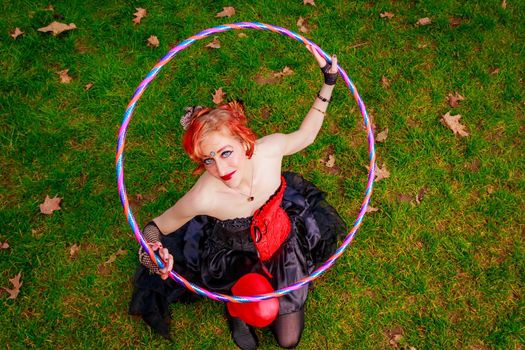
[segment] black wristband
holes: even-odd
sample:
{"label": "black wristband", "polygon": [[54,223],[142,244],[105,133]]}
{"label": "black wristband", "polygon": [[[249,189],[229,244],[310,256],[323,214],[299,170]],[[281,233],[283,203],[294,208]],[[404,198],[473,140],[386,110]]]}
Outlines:
{"label": "black wristband", "polygon": [[320,94],[320,90],[317,94],[317,99],[318,97],[321,101],[330,103],[331,102],[331,98],[328,99],[323,97]]}

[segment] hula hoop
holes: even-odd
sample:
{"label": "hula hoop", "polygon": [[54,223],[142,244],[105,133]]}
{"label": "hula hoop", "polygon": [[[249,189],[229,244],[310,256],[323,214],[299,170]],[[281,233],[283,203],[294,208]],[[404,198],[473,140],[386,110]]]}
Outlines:
{"label": "hula hoop", "polygon": [[[138,86],[126,109],[119,133],[116,154],[116,166],[117,184],[124,212],[137,240],[143,248],[157,264],[161,268],[165,268],[162,260],[150,248],[144,239],[131,210],[124,182],[124,147],[127,129],[134,110],[138,101],[148,86],[165,64],[169,62],[173,57],[195,42],[214,34],[232,30],[252,29],[261,30],[268,30],[278,34],[285,35],[301,43],[312,45],[327,61],[331,62],[330,58],[318,45],[298,34],[284,28],[257,22],[239,22],[231,24],[226,24],[210,28],[190,37],[171,49],[151,70],[143,81]],[[332,256],[321,266],[310,275],[285,288],[270,293],[250,296],[234,296],[212,292],[191,283],[174,271],[170,271],[170,277],[178,283],[195,293],[218,301],[240,303],[255,302],[283,296],[303,287],[320,276],[335,263],[353,239],[361,224],[371,196],[375,174],[375,162],[376,158],[373,133],[365,106],[354,85],[344,70],[338,64],[338,71],[344,80],[360,109],[367,132],[369,152],[369,166],[368,181],[360,211],[351,229],[343,242]]]}

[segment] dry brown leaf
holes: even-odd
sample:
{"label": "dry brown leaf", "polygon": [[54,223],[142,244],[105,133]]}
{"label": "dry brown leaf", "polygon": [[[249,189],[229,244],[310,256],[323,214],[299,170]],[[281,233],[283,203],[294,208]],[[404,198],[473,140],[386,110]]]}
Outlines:
{"label": "dry brown leaf", "polygon": [[375,180],[376,182],[386,178],[390,178],[390,174],[385,165],[384,162],[382,167],[376,167],[375,178]]}
{"label": "dry brown leaf", "polygon": [[215,36],[212,42],[206,45],[206,47],[211,47],[209,48],[217,49],[221,48],[220,42],[218,37],[216,36]]}
{"label": "dry brown leaf", "polygon": [[93,83],[89,83],[85,85],[84,89],[85,91],[89,90],[93,87]]}
{"label": "dry brown leaf", "polygon": [[446,113],[446,114],[442,116],[442,122],[450,129],[456,134],[465,137],[469,135],[469,133],[465,130],[465,126],[459,123],[459,119],[462,117],[459,114],[454,116],[450,115],[450,111]]}
{"label": "dry brown leaf", "polygon": [[5,290],[10,294],[9,299],[16,299],[18,295],[23,282],[20,281],[21,277],[21,272],[14,277],[15,278],[9,279],[9,280],[13,286],[13,289],[5,288],[3,289]]}
{"label": "dry brown leaf", "polygon": [[54,11],[54,9],[53,5],[49,4],[48,6],[44,8],[44,10],[49,11]]}
{"label": "dry brown leaf", "polygon": [[68,74],[69,69],[64,69],[66,70],[62,70],[55,73],[58,74],[60,78],[60,82],[64,84],[69,84],[73,79]]}
{"label": "dry brown leaf", "polygon": [[235,8],[233,7],[223,7],[223,11],[219,12],[215,17],[230,17],[234,15],[235,15]]}
{"label": "dry brown leaf", "polygon": [[41,213],[49,215],[53,213],[53,211],[62,209],[60,207],[60,203],[62,199],[62,198],[55,196],[54,198],[50,198],[50,197],[46,195],[45,202],[39,205]]}
{"label": "dry brown leaf", "polygon": [[308,33],[310,30],[310,29],[306,20],[301,17],[300,17],[297,22],[297,26],[298,26],[300,32],[304,33]]}
{"label": "dry brown leaf", "polygon": [[120,249],[115,253],[110,256],[110,258],[103,264],[110,264],[114,262],[119,255],[123,255],[127,254],[127,251],[125,250]]}
{"label": "dry brown leaf", "polygon": [[378,142],[383,142],[387,139],[388,133],[388,128],[387,128],[378,134],[377,135],[375,140]]}
{"label": "dry brown leaf", "polygon": [[388,12],[384,12],[380,14],[380,17],[383,18],[390,18],[394,17],[394,13]]}
{"label": "dry brown leaf", "polygon": [[16,40],[18,36],[22,35],[25,33],[21,31],[20,28],[16,27],[12,33],[10,34],[13,39]]}
{"label": "dry brown leaf", "polygon": [[381,80],[382,84],[385,88],[389,88],[390,87],[390,83],[388,78],[386,76],[382,76]]}
{"label": "dry brown leaf", "polygon": [[499,73],[500,72],[500,68],[496,68],[498,67],[495,68],[491,68],[489,71],[489,72],[491,75],[495,75]]}
{"label": "dry brown leaf", "polygon": [[70,259],[74,259],[77,256],[80,249],[80,246],[76,244],[73,244],[70,248]]}
{"label": "dry brown leaf", "polygon": [[449,17],[449,22],[451,27],[454,28],[458,26],[462,23],[462,18],[454,17]]}
{"label": "dry brown leaf", "polygon": [[423,26],[431,24],[431,19],[427,17],[423,18],[420,18],[416,23],[417,26]]}
{"label": "dry brown leaf", "polygon": [[287,66],[285,66],[281,72],[274,72],[273,75],[276,78],[281,78],[287,76],[293,75],[294,71]]}
{"label": "dry brown leaf", "polygon": [[155,35],[151,35],[147,40],[147,46],[150,47],[158,47],[160,43],[158,39]]}
{"label": "dry brown leaf", "polygon": [[463,101],[465,98],[461,95],[459,93],[455,92],[455,95],[449,94],[448,97],[448,102],[451,107],[454,108],[459,106],[459,101]]}
{"label": "dry brown leaf", "polygon": [[304,0],[303,3],[305,5],[307,5],[316,6],[314,0]]}
{"label": "dry brown leaf", "polygon": [[507,1],[506,0],[502,0],[501,7],[504,9],[506,9],[507,5]]}
{"label": "dry brown leaf", "polygon": [[397,198],[400,202],[406,202],[410,203],[413,199],[414,198],[410,195],[404,194],[399,194],[398,193]]}
{"label": "dry brown leaf", "polygon": [[389,344],[393,347],[397,348],[399,343],[403,337],[403,330],[400,326],[388,331],[387,330],[386,334],[389,340]]}
{"label": "dry brown leaf", "polygon": [[136,11],[133,15],[136,17],[133,20],[133,22],[135,25],[140,24],[142,18],[146,17],[147,16],[147,12],[145,9],[141,8],[136,8],[137,12]]}
{"label": "dry brown leaf", "polygon": [[422,49],[427,47],[429,45],[426,43],[419,43],[417,46],[418,49]]}
{"label": "dry brown leaf", "polygon": [[75,29],[77,28],[75,24],[74,23],[70,23],[69,25],[62,23],[54,21],[52,23],[45,27],[39,28],[38,31],[43,32],[52,32],[52,36],[57,36],[63,32]]}
{"label": "dry brown leaf", "polygon": [[218,104],[222,103],[226,95],[223,91],[221,86],[221,88],[217,89],[212,95],[213,99],[212,98],[213,103]]}
{"label": "dry brown leaf", "polygon": [[416,203],[419,204],[421,203],[424,197],[429,190],[425,187],[424,187],[420,189],[415,199],[416,199]]}
{"label": "dry brown leaf", "polygon": [[247,34],[243,33],[239,33],[238,36],[240,38],[246,38],[247,36]]}
{"label": "dry brown leaf", "polygon": [[9,247],[9,245],[7,241],[4,241],[6,242],[0,244],[0,249],[8,249]]}
{"label": "dry brown leaf", "polygon": [[369,205],[366,210],[366,213],[371,213],[376,212],[380,209],[371,206]]}
{"label": "dry brown leaf", "polygon": [[328,155],[328,159],[325,163],[325,166],[329,168],[333,168],[335,164],[335,155],[331,154]]}

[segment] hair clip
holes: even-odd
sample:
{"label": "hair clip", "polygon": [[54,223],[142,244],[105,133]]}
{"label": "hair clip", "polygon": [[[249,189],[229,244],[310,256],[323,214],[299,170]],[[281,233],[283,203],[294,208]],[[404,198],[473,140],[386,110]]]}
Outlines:
{"label": "hair clip", "polygon": [[181,117],[180,122],[184,130],[187,130],[192,120],[194,115],[196,115],[199,111],[203,109],[205,107],[199,106],[191,106],[185,108],[186,113]]}

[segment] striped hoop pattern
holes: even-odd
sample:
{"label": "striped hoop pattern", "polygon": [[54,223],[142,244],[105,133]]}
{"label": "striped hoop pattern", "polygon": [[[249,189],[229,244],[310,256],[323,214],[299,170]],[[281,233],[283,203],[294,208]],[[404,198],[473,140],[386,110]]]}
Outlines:
{"label": "striped hoop pattern", "polygon": [[[285,35],[303,44],[311,45],[330,63],[330,57],[317,45],[303,36],[281,27],[257,22],[237,22],[239,23],[226,24],[207,29],[183,41],[168,52],[150,71],[137,88],[126,109],[119,133],[116,154],[116,171],[118,190],[125,215],[138,241],[160,268],[164,268],[163,262],[151,249],[145,240],[134,218],[127,195],[124,179],[124,148],[127,129],[137,103],[146,89],[163,67],[176,55],[197,41],[214,34],[232,30],[254,29],[271,31],[278,34]],[[194,293],[219,301],[240,303],[261,301],[285,295],[301,288],[317,278],[333,265],[352,241],[357,231],[361,225],[371,197],[376,167],[375,161],[376,159],[373,132],[365,106],[354,85],[344,70],[338,64],[338,71],[359,106],[367,132],[369,155],[369,166],[368,181],[363,202],[362,202],[359,213],[352,228],[334,254],[321,266],[310,275],[285,288],[270,293],[250,296],[233,296],[212,292],[191,283],[174,271],[170,271],[170,277]]]}

